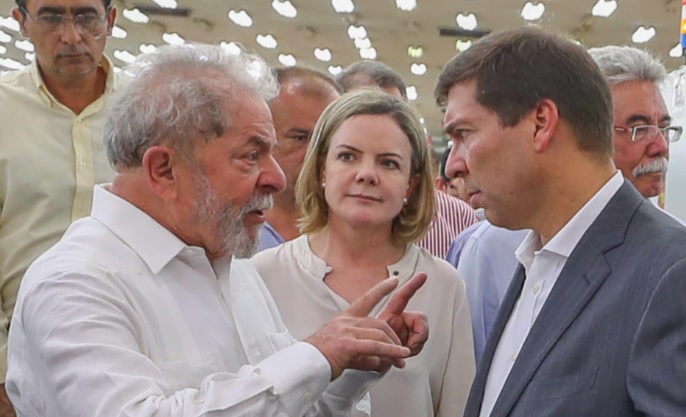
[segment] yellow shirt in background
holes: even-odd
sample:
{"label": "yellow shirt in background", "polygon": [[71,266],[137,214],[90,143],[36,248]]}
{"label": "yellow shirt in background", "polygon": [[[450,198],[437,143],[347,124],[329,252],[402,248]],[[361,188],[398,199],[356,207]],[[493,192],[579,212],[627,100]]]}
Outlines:
{"label": "yellow shirt in background", "polygon": [[100,64],[107,73],[106,89],[103,95],[77,115],[56,100],[46,87],[41,77],[36,63],[22,70],[3,75],[0,79],[0,383],[5,380],[7,327],[14,307],[20,281],[29,265],[40,255],[58,241],[72,221],[90,214],[94,184],[112,181],[114,172],[107,161],[103,137],[108,99],[116,86],[115,75],[110,61],[104,56]]}

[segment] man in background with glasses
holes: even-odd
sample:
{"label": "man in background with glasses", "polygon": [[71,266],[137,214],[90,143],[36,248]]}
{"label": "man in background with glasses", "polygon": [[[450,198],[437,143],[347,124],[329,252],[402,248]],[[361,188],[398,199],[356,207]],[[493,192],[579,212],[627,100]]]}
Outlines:
{"label": "man in background with glasses", "polygon": [[644,197],[656,197],[664,191],[669,152],[669,143],[679,141],[682,127],[670,126],[671,118],[659,88],[659,83],[663,82],[666,76],[665,67],[645,51],[626,46],[606,46],[598,48],[591,48],[589,52],[601,69],[611,89],[614,106],[614,136],[613,143],[615,151],[614,160],[626,179],[630,181]]}
{"label": "man in background with glasses", "polygon": [[6,352],[7,330],[20,281],[30,263],[57,241],[73,220],[89,215],[94,184],[110,181],[114,175],[106,159],[102,135],[109,98],[116,85],[112,64],[103,54],[106,40],[114,24],[116,13],[109,0],[17,0],[11,15],[19,22],[22,35],[31,40],[35,48],[35,61],[23,70],[7,74],[0,78],[0,214],[0,383],[0,417],[15,415],[5,395]]}

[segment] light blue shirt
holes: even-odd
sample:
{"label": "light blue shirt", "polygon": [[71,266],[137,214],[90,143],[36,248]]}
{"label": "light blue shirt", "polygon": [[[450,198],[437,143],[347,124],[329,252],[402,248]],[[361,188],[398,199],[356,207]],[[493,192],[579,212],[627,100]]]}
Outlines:
{"label": "light blue shirt", "polygon": [[482,221],[465,230],[453,241],[446,257],[447,261],[456,267],[460,276],[465,281],[467,296],[470,306],[474,343],[475,357],[477,365],[481,358],[487,338],[491,331],[497,312],[516,269],[518,262],[514,255],[515,251],[527,235],[528,230],[522,230],[514,231],[494,226],[487,221]]}
{"label": "light blue shirt", "polygon": [[257,251],[258,252],[277,246],[284,242],[284,240],[274,228],[267,222],[265,222],[260,230],[260,239]]}

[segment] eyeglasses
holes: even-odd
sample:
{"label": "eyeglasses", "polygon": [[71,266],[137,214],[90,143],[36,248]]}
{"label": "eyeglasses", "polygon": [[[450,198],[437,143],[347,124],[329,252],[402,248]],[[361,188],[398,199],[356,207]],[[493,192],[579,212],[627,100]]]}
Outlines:
{"label": "eyeglasses", "polygon": [[631,132],[631,141],[635,142],[650,141],[655,139],[660,131],[666,140],[666,141],[671,143],[676,142],[680,139],[683,130],[681,126],[668,126],[663,128],[653,125],[638,125],[633,127],[621,126],[614,126],[614,130],[625,133]]}
{"label": "eyeglasses", "polygon": [[48,13],[37,16],[31,16],[26,8],[21,8],[24,14],[38,26],[43,31],[47,33],[57,32],[64,29],[68,21],[72,20],[75,29],[81,33],[87,33],[95,38],[99,38],[105,33],[104,28],[104,24],[107,20],[108,7],[105,14],[101,16],[94,12],[87,11],[74,15],[70,17],[64,14]]}

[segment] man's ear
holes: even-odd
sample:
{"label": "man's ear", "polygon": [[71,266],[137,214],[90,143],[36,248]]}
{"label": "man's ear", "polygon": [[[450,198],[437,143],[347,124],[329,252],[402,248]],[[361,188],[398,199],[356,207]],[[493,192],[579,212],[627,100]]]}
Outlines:
{"label": "man's ear", "polygon": [[537,105],[532,114],[535,129],[533,138],[533,142],[536,152],[540,152],[545,151],[551,142],[557,129],[559,118],[559,110],[555,102],[549,99],[541,99]]}
{"label": "man's ear", "polygon": [[12,9],[11,13],[13,18],[18,22],[19,22],[20,30],[21,35],[25,38],[29,38],[28,33],[25,27],[26,19],[26,17],[22,11],[17,7],[16,7]]}
{"label": "man's ear", "polygon": [[116,20],[117,12],[117,8],[114,6],[110,6],[110,7],[106,13],[107,15],[107,36],[111,36],[112,30]]}
{"label": "man's ear", "polygon": [[151,190],[161,198],[166,200],[176,198],[179,177],[179,168],[180,156],[172,149],[166,146],[161,145],[153,146],[146,150],[143,156],[142,165],[148,184]]}

